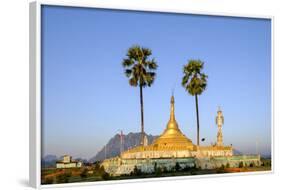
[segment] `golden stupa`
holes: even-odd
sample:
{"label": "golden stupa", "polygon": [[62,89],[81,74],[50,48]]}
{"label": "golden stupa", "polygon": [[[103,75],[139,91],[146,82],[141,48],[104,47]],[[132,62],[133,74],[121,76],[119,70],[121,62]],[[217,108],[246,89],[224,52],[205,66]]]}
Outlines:
{"label": "golden stupa", "polygon": [[170,118],[166,128],[159,138],[158,137],[152,145],[155,146],[153,147],[157,146],[160,148],[166,148],[164,147],[171,148],[169,147],[178,148],[182,148],[193,149],[194,147],[191,140],[186,137],[180,130],[177,122],[175,118],[174,97],[173,95],[171,98]]}
{"label": "golden stupa", "polygon": [[121,155],[122,158],[149,158],[172,157],[179,156],[183,157],[187,156],[191,156],[191,151],[197,150],[195,145],[193,145],[192,141],[183,134],[179,128],[178,124],[175,118],[175,105],[174,96],[172,96],[171,99],[170,118],[167,125],[165,130],[164,131],[152,144],[148,145],[145,142],[144,144],[134,148],[128,150],[123,152]]}

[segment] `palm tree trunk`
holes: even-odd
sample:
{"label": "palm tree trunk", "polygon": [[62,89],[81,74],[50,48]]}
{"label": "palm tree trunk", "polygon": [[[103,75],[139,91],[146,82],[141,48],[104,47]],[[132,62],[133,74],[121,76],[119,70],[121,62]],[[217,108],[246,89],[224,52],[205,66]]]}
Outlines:
{"label": "palm tree trunk", "polygon": [[143,98],[142,85],[140,85],[140,97],[141,111],[141,140],[140,144],[143,145],[144,145],[144,120],[143,105]]}
{"label": "palm tree trunk", "polygon": [[198,98],[196,93],[195,97],[196,103],[196,109],[197,123],[197,146],[199,146],[199,117],[198,102]]}

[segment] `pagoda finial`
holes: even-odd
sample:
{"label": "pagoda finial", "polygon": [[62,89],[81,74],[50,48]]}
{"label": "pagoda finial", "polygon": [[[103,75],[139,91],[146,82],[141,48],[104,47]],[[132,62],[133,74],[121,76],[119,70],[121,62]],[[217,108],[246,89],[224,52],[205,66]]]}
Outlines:
{"label": "pagoda finial", "polygon": [[221,106],[219,104],[218,109],[217,113],[218,112],[222,112]]}
{"label": "pagoda finial", "polygon": [[174,101],[174,96],[172,93],[171,99],[171,103],[170,116],[170,120],[175,120],[174,106],[175,100]]}
{"label": "pagoda finial", "polygon": [[171,97],[170,105],[171,103],[170,108],[170,117],[169,121],[167,125],[167,129],[178,129],[178,125],[175,118],[175,100],[173,94]]}

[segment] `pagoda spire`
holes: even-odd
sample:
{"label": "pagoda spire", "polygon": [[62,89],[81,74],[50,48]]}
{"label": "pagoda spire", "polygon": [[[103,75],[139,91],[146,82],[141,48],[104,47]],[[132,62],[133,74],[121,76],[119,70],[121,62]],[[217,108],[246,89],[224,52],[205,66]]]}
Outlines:
{"label": "pagoda spire", "polygon": [[170,117],[169,121],[167,125],[167,129],[177,129],[178,131],[178,125],[175,118],[175,100],[173,94],[171,97],[170,105],[171,103],[170,112]]}
{"label": "pagoda spire", "polygon": [[175,114],[174,110],[175,110],[174,106],[175,100],[174,99],[174,95],[171,96],[171,100],[170,104],[171,102],[170,115],[170,121],[175,121]]}
{"label": "pagoda spire", "polygon": [[175,99],[173,94],[172,94],[170,102],[170,117],[166,127],[163,133],[161,134],[159,138],[157,138],[153,144],[155,145],[166,146],[166,145],[178,147],[189,147],[191,150],[193,147],[193,145],[191,140],[186,137],[185,136],[180,130],[177,122],[175,116]]}

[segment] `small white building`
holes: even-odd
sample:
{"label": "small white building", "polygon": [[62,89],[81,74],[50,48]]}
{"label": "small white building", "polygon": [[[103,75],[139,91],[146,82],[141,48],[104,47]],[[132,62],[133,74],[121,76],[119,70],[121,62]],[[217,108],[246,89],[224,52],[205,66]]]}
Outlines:
{"label": "small white building", "polygon": [[64,155],[62,160],[56,162],[56,168],[80,168],[82,166],[82,162],[73,160],[72,161],[72,157],[68,155]]}

